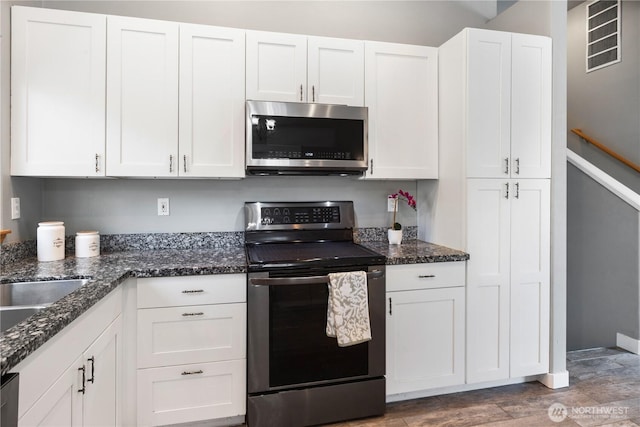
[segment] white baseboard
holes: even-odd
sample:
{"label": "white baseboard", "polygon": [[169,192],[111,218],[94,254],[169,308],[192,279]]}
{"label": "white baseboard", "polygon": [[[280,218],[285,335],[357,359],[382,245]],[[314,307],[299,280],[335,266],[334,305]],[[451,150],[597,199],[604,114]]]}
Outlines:
{"label": "white baseboard", "polygon": [[400,401],[417,399],[422,398],[440,395],[477,390],[515,384],[540,380],[540,376],[529,376],[489,382],[466,384],[462,384],[437,388],[387,395],[386,400],[387,403]]}
{"label": "white baseboard", "polygon": [[635,354],[640,354],[640,340],[632,338],[620,333],[617,333],[616,340],[616,344],[617,346]]}
{"label": "white baseboard", "polygon": [[538,381],[547,387],[551,389],[555,389],[567,387],[569,386],[569,371],[564,371],[562,372],[552,373],[548,373],[542,376]]}

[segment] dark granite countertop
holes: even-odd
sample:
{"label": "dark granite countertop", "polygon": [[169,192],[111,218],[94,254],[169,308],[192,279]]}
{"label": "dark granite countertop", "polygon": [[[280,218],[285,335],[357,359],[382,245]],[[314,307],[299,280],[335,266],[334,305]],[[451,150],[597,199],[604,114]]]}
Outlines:
{"label": "dark granite countertop", "polygon": [[[244,246],[233,246],[219,249],[171,249],[107,253],[94,258],[82,258],[68,257],[60,261],[40,263],[33,257],[15,263],[4,270],[0,282],[7,282],[72,278],[90,278],[90,282],[50,306],[0,334],[0,360],[1,376],[6,373],[128,278],[161,277],[216,274],[247,273]],[[360,243],[386,256],[388,265],[456,261],[462,261],[470,258],[466,253],[430,243],[410,239],[401,245],[391,245],[382,241],[369,241]]]}
{"label": "dark granite countertop", "polygon": [[368,241],[359,243],[387,257],[387,265],[413,264],[422,263],[448,262],[457,261],[465,261],[469,259],[469,255],[465,252],[438,245],[431,243],[418,240],[408,240],[399,245],[391,245],[384,241]]}

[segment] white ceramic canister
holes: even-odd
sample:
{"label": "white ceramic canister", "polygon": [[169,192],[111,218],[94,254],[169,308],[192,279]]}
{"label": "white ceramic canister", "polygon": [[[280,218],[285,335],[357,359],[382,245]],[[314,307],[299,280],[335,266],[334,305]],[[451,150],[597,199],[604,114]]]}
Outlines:
{"label": "white ceramic canister", "polygon": [[80,231],[76,233],[75,242],[75,254],[77,258],[84,258],[98,256],[100,253],[100,237],[98,231]]}
{"label": "white ceramic canister", "polygon": [[48,221],[38,223],[37,236],[37,260],[42,262],[60,260],[64,259],[65,255],[65,231],[64,222],[60,221]]}

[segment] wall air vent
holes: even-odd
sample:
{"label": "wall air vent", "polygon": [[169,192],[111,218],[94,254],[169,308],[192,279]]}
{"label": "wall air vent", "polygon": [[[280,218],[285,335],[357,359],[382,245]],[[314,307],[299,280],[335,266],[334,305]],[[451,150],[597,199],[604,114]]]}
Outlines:
{"label": "wall air vent", "polygon": [[597,0],[587,4],[587,21],[586,30],[587,34],[586,55],[586,71],[589,72],[620,62],[620,34],[621,12],[621,4],[620,0]]}

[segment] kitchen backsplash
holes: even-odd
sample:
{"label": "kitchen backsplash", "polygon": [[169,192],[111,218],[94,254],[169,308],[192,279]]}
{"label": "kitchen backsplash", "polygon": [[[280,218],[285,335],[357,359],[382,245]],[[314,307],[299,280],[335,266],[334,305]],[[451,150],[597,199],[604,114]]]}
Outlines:
{"label": "kitchen backsplash", "polygon": [[[244,232],[196,232],[192,233],[148,233],[126,234],[109,234],[100,236],[101,253],[172,249],[218,249],[226,247],[236,247],[244,244]],[[3,244],[0,250],[0,267],[2,268],[26,258],[35,257],[37,253],[37,244],[35,240]],[[357,228],[354,233],[355,242],[374,241],[383,241],[387,239],[387,228],[383,227]],[[67,257],[75,254],[75,236],[66,236],[65,249]],[[417,238],[417,226],[409,226],[404,228],[404,239],[411,240]]]}

